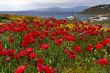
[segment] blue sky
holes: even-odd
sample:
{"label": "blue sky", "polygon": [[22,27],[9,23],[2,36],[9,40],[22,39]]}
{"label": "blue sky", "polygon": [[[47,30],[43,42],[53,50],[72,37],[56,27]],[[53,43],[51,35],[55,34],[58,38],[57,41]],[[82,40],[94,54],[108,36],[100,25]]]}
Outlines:
{"label": "blue sky", "polygon": [[65,8],[66,6],[66,8],[70,7],[79,6],[91,6],[101,4],[110,4],[110,0],[1,0],[0,3],[0,11],[18,11],[22,10],[37,9],[41,8],[56,7],[61,7]]}

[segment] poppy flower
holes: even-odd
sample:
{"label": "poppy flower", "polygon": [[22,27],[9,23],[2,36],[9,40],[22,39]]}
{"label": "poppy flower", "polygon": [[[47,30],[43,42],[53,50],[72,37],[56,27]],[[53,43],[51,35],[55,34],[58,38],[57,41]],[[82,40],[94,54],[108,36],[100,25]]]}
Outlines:
{"label": "poppy flower", "polygon": [[0,55],[5,56],[9,55],[8,50],[4,49],[1,51],[0,50]]}
{"label": "poppy flower", "polygon": [[47,50],[45,49],[49,48],[50,45],[48,44],[42,44],[41,46],[42,50]]}
{"label": "poppy flower", "polygon": [[44,67],[44,72],[47,73],[53,73],[52,69],[47,65],[45,66]]}
{"label": "poppy flower", "polygon": [[75,59],[75,55],[71,49],[68,54],[69,55],[70,59]]}
{"label": "poppy flower", "polygon": [[27,52],[26,54],[25,50],[20,50],[20,56],[25,57],[27,56]]}
{"label": "poppy flower", "polygon": [[82,51],[80,47],[81,46],[76,45],[74,49],[76,52],[77,53],[81,53]]}
{"label": "poppy flower", "polygon": [[29,55],[30,59],[31,60],[36,58],[38,56],[34,53],[30,53]]}
{"label": "poppy flower", "polygon": [[43,72],[44,68],[43,62],[43,58],[38,58],[36,65],[37,69],[39,72]]}
{"label": "poppy flower", "polygon": [[87,48],[86,46],[86,51],[89,52],[91,52],[92,48],[92,45],[90,44],[88,44]]}
{"label": "poppy flower", "polygon": [[39,36],[39,39],[44,39],[46,36],[43,34],[39,34],[38,38]]}
{"label": "poppy flower", "polygon": [[51,37],[56,35],[56,32],[51,32],[50,37],[51,35]]}
{"label": "poppy flower", "polygon": [[99,64],[102,65],[108,65],[109,63],[106,58],[105,58],[98,60],[94,60],[94,62]]}
{"label": "poppy flower", "polygon": [[65,37],[66,41],[71,41],[71,36],[67,35]]}
{"label": "poppy flower", "polygon": [[20,57],[20,55],[18,54],[14,54],[14,59],[19,59]]}
{"label": "poppy flower", "polygon": [[64,39],[60,38],[55,40],[55,44],[60,45],[61,45],[63,40]]}
{"label": "poppy flower", "polygon": [[97,43],[99,44],[95,44],[94,46],[97,50],[101,50],[102,46],[101,43]]}
{"label": "poppy flower", "polygon": [[47,36],[49,32],[50,31],[45,30],[44,33],[45,36]]}
{"label": "poppy flower", "polygon": [[108,38],[104,40],[100,43],[104,46],[108,46],[107,45],[110,41],[110,39],[109,40]]}
{"label": "poppy flower", "polygon": [[25,66],[23,65],[19,67],[15,70],[15,73],[24,73],[25,69]]}
{"label": "poppy flower", "polygon": [[21,44],[22,47],[24,47],[28,46],[28,42],[25,40],[23,40]]}
{"label": "poppy flower", "polygon": [[29,53],[33,53],[33,49],[31,48],[26,48],[26,51],[29,55]]}
{"label": "poppy flower", "polygon": [[77,41],[76,36],[71,36],[71,40],[74,41],[76,41],[76,39]]}
{"label": "poppy flower", "polygon": [[35,38],[34,37],[30,37],[29,39],[29,43],[34,43],[35,42]]}
{"label": "poppy flower", "polygon": [[9,51],[9,55],[14,55],[15,51],[15,50],[11,48]]}

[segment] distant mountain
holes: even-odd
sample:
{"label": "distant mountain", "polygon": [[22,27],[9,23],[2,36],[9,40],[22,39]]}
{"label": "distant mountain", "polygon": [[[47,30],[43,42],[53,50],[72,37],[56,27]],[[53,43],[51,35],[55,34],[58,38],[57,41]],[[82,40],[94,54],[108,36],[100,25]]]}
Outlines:
{"label": "distant mountain", "polygon": [[90,7],[88,6],[77,6],[72,9],[76,12],[81,12]]}
{"label": "distant mountain", "polygon": [[88,6],[76,6],[78,7],[66,8],[55,7],[47,8],[36,9],[21,11],[0,11],[0,14],[8,14],[21,15],[35,16],[49,17],[53,17],[58,18],[56,17],[60,18],[63,18],[73,15],[77,14],[83,10],[84,9],[88,8]]}
{"label": "distant mountain", "polygon": [[58,7],[46,8],[42,9],[44,8],[40,9],[34,9],[29,11],[39,11],[43,12],[41,11],[48,12],[73,12],[71,11],[76,12],[80,12],[88,8],[88,6],[75,6],[77,7],[67,8],[62,8]]}
{"label": "distant mountain", "polygon": [[107,5],[100,5],[94,6],[84,10],[84,11],[81,12],[81,14],[110,14],[110,4],[105,4]]}

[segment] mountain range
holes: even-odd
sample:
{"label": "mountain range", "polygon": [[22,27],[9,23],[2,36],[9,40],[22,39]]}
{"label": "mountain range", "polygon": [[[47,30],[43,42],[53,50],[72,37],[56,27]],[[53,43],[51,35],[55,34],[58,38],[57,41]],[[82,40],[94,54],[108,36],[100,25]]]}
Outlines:
{"label": "mountain range", "polygon": [[0,11],[0,13],[10,13],[8,14],[13,13],[17,14],[16,13],[28,12],[26,13],[35,12],[73,12],[71,11],[76,12],[81,12],[89,7],[87,6],[75,6],[77,7],[66,8],[54,7],[46,8],[34,9],[21,11]]}
{"label": "mountain range", "polygon": [[56,7],[46,8],[37,9],[27,10],[30,11],[34,11],[43,12],[41,11],[46,12],[73,12],[71,11],[76,12],[80,12],[90,7],[86,6],[75,6],[77,7],[65,8]]}

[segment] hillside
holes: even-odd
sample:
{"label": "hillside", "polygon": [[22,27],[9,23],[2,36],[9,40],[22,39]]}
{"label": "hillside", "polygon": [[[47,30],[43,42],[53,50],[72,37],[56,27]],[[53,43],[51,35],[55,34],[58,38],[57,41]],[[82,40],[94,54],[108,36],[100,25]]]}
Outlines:
{"label": "hillside", "polygon": [[84,11],[81,12],[81,14],[110,14],[110,4],[106,4],[108,5],[100,5],[94,6],[84,10]]}

